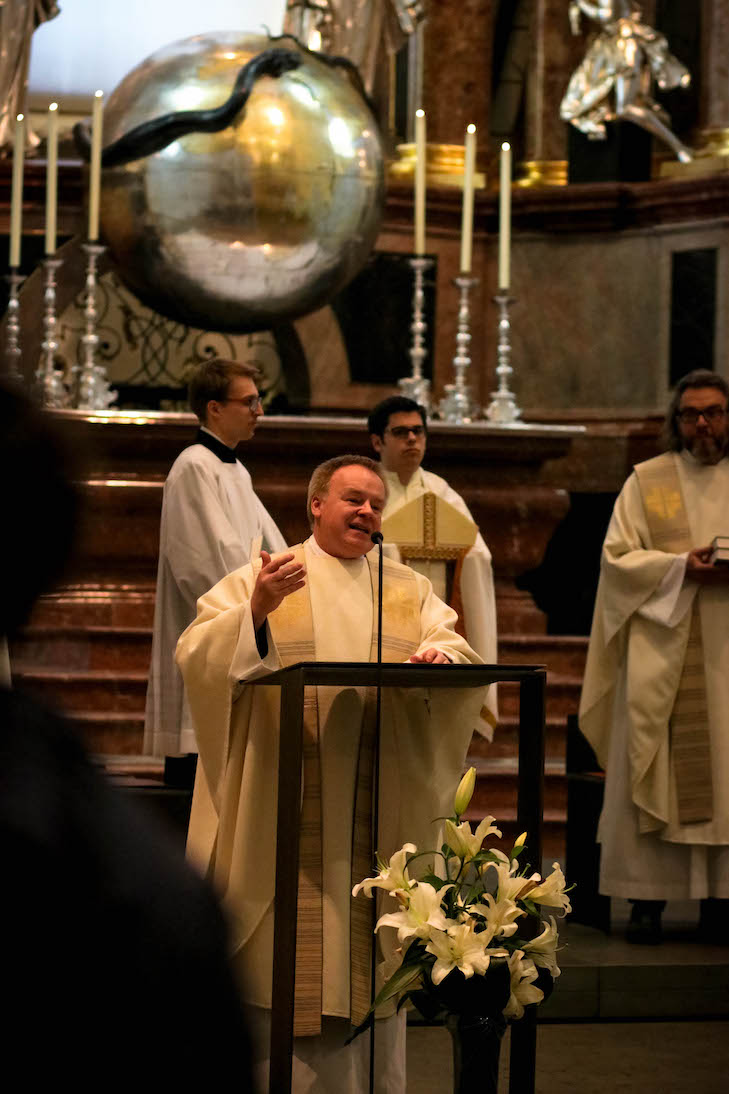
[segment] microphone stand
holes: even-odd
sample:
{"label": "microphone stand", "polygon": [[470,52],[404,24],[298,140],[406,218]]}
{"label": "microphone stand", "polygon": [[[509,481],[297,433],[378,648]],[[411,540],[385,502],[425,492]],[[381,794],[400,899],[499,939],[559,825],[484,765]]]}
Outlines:
{"label": "microphone stand", "polygon": [[[371,534],[372,541],[379,547],[377,623],[377,674],[374,743],[373,756],[372,821],[372,859],[375,866],[378,846],[379,812],[379,788],[381,709],[382,628],[383,598],[383,534],[378,531]],[[377,918],[377,891],[373,895],[372,948],[371,971],[371,996],[374,1001],[376,993],[377,939],[374,932]],[[375,1016],[373,1012],[370,1030],[370,1049],[369,1094],[374,1094],[375,1064]]]}

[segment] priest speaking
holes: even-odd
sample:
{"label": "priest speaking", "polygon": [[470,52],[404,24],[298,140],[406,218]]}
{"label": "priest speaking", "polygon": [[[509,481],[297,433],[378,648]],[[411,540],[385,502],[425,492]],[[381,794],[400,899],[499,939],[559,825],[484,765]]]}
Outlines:
{"label": "priest speaking", "polygon": [[[377,562],[371,535],[379,530],[387,490],[377,463],[365,457],[342,455],[317,467],[308,486],[308,513],[314,534],[302,545],[272,558],[267,555],[229,575],[199,600],[197,617],[179,641],[177,659],[184,678],[200,749],[188,850],[222,893],[233,921],[235,951],[250,1007],[264,1042],[271,1003],[278,755],[278,688],[246,687],[247,682],[299,661],[372,661],[377,647]],[[367,769],[374,703],[367,689],[319,687],[305,695],[304,766],[299,887],[299,921],[308,924],[297,940],[294,1089],[366,1090],[368,1058],[364,1037],[344,1048],[350,1022],[360,1020],[369,1001],[368,963],[350,960],[369,945],[371,922],[350,905],[352,884],[365,876],[352,848],[368,842],[357,838],[363,785],[371,776]],[[382,700],[379,851],[387,857],[407,840],[427,846],[433,836],[432,821],[447,814],[483,700],[483,688],[468,690],[385,689]],[[434,595],[429,581],[404,565],[384,560],[382,649],[385,662],[481,663],[454,627],[456,614]],[[405,1092],[403,1015],[378,1021],[385,1043],[378,1053],[377,1090],[391,1094]]]}

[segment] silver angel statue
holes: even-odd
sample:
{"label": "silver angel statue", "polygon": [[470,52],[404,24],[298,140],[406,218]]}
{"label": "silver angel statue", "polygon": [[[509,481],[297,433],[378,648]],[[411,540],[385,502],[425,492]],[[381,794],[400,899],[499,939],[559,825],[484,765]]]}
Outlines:
{"label": "silver angel statue", "polygon": [[[59,11],[57,4],[51,0],[0,0],[0,153],[12,144],[14,134],[15,118],[18,113],[25,112],[25,105],[32,35],[35,29],[42,23],[54,17]],[[38,145],[38,138],[33,135],[28,126],[26,130],[28,144]]]}
{"label": "silver angel statue", "polygon": [[327,53],[346,57],[358,68],[367,91],[371,94],[384,46],[390,54],[399,49],[408,35],[412,34],[425,14],[423,0],[287,0],[284,22],[284,31],[297,37],[302,44],[317,48]]}
{"label": "silver angel statue", "polygon": [[560,115],[592,139],[606,139],[605,122],[621,119],[630,120],[668,144],[682,163],[693,159],[692,151],[671,131],[669,116],[651,96],[653,80],[661,90],[689,86],[691,74],[669,50],[666,38],[650,26],[641,22],[641,12],[637,5],[627,0],[577,0],[568,6],[572,34],[580,34],[581,15],[597,23],[597,31],[588,47],[584,58],[572,76],[561,104]]}

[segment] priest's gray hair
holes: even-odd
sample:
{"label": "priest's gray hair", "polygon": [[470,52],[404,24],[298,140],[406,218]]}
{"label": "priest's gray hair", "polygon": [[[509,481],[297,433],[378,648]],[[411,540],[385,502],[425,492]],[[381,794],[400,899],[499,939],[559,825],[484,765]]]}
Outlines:
{"label": "priest's gray hair", "polygon": [[686,390],[698,388],[716,388],[724,397],[727,406],[729,407],[729,384],[723,377],[716,373],[705,369],[696,369],[683,376],[677,384],[670,404],[667,411],[663,429],[663,442],[667,450],[677,452],[682,450],[685,446],[678,427],[678,414],[681,398]]}
{"label": "priest's gray hair", "polygon": [[314,470],[309,483],[307,497],[307,514],[310,526],[314,528],[314,519],[311,506],[312,500],[315,496],[319,498],[326,497],[331,479],[335,472],[342,468],[354,465],[364,467],[374,473],[382,481],[385,491],[385,498],[388,493],[388,487],[379,463],[368,457],[355,454],[348,454],[329,459],[321,464]]}
{"label": "priest's gray hair", "polygon": [[201,423],[205,423],[207,416],[207,406],[210,401],[225,401],[232,379],[239,376],[251,379],[257,383],[261,375],[255,365],[217,357],[203,362],[196,367],[189,380],[188,393],[188,401],[191,408]]}

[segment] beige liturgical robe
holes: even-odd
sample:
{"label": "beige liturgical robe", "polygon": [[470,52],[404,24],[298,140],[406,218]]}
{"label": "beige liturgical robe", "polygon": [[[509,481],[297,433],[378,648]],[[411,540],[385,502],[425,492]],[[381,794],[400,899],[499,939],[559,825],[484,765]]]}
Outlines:
{"label": "beige liturgical robe", "polygon": [[[618,498],[604,544],[602,566],[580,708],[580,724],[606,770],[605,801],[598,834],[602,844],[600,890],[610,895],[644,899],[679,899],[729,895],[729,585],[703,586],[684,580],[686,556],[653,549],[637,475],[631,475]],[[694,598],[698,601],[704,655],[712,772],[713,814],[710,822],[679,824],[674,773],[672,769],[669,725],[685,655]],[[701,465],[686,451],[665,458],[675,461],[693,547],[705,546],[729,526],[729,459],[714,466]]]}
{"label": "beige liturgical robe", "polygon": [[[485,664],[495,664],[497,660],[497,636],[494,582],[491,554],[481,534],[477,532],[475,543],[464,557],[460,577],[461,595],[466,637],[468,642]],[[429,491],[441,498],[473,522],[473,518],[462,497],[453,490],[444,479],[419,467],[405,486],[396,473],[383,470],[388,487],[388,497],[383,517],[386,521],[398,508]],[[413,560],[410,566],[430,580],[437,595],[444,600],[446,593],[446,563],[438,560]],[[487,694],[485,705],[489,713],[479,721],[478,730],[491,741],[498,718],[497,686],[492,684]],[[386,544],[386,550],[391,557],[400,558],[396,544]]]}
{"label": "beige liturgical robe", "polygon": [[[271,1007],[277,789],[279,688],[248,687],[244,684],[282,666],[268,623],[268,655],[261,660],[256,644],[249,602],[258,566],[247,565],[227,577],[199,600],[197,618],[180,639],[178,655],[199,740],[200,754],[188,845],[190,856],[210,875],[227,904],[233,923],[234,945],[250,1004]],[[381,853],[388,856],[408,840],[426,848],[438,845],[436,818],[448,815],[483,698],[483,689],[383,690],[380,833]],[[363,695],[359,689],[319,688],[318,692],[323,846],[323,1015],[350,1017],[349,937],[352,819]],[[375,622],[371,573],[367,559],[343,560],[326,555],[311,538],[304,546],[317,661],[369,661]],[[419,610],[419,651],[434,646],[456,663],[479,663],[479,658],[453,629],[456,614],[436,597],[426,578],[413,574]]]}

